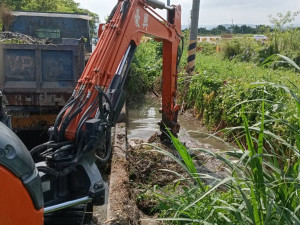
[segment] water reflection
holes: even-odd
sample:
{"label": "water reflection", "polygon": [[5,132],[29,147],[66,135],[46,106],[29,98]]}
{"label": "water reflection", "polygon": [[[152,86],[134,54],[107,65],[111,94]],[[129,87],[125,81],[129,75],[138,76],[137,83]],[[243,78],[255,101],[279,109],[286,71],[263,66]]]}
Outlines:
{"label": "water reflection", "polygon": [[[139,105],[129,105],[128,110],[128,138],[139,138],[147,140],[156,132],[160,132],[158,124],[161,120],[161,114],[159,113],[160,103],[160,99],[152,98],[148,98],[145,102]],[[178,120],[181,127],[178,136],[179,136],[179,140],[186,143],[188,147],[194,147],[205,146],[209,148],[224,150],[228,149],[228,146],[221,141],[207,134],[208,133],[198,120],[194,118],[184,118],[180,116]]]}
{"label": "water reflection", "polygon": [[161,113],[160,115],[159,110],[160,104],[159,106],[158,102],[147,100],[146,100],[145,104],[139,105],[130,106],[128,110],[128,138],[133,138],[135,137],[145,139],[145,140],[151,137],[154,133],[159,131],[159,128],[158,123],[161,119]]}

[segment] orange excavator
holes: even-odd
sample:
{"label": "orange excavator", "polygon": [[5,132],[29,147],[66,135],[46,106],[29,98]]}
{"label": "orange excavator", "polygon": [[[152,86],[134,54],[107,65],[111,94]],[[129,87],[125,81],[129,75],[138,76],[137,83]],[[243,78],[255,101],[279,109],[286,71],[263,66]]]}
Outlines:
{"label": "orange excavator", "polygon": [[[108,22],[99,26],[99,41],[84,70],[71,97],[58,115],[53,126],[48,130],[49,141],[35,147],[29,151],[22,142],[13,132],[10,128],[9,118],[1,107],[0,110],[0,225],[82,224],[87,203],[97,205],[104,204],[105,194],[105,187],[100,173],[95,163],[97,159],[102,165],[109,162],[111,155],[111,129],[117,121],[126,98],[126,89],[128,81],[130,65],[136,49],[145,34],[163,43],[162,103],[162,119],[160,127],[162,131],[162,139],[166,138],[165,129],[169,129],[175,136],[179,130],[177,119],[179,107],[175,102],[177,79],[177,69],[180,58],[181,26],[181,6],[167,6],[158,0],[119,0],[109,17]],[[167,9],[167,21],[153,10],[154,8]]]}

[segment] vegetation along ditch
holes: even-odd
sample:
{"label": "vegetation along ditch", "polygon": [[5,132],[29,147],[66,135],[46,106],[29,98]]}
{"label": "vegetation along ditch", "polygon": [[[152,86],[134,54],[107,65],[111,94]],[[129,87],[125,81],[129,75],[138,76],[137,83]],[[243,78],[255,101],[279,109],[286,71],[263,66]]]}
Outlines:
{"label": "vegetation along ditch", "polygon": [[[225,147],[217,150],[206,146],[193,145],[194,142],[181,144],[186,141],[172,137],[174,148],[167,149],[156,142],[154,137],[148,141],[130,140],[129,158],[133,158],[130,170],[131,185],[135,186],[133,195],[138,206],[144,213],[155,217],[157,221],[178,224],[299,224],[299,170],[300,125],[299,74],[300,31],[296,28],[282,28],[285,24],[280,18],[275,21],[276,30],[265,30],[264,35],[269,38],[264,41],[255,41],[252,36],[240,35],[212,43],[199,43],[196,59],[196,75],[190,78],[185,71],[186,62],[182,60],[180,64],[178,99],[183,106],[183,116],[194,115],[196,133],[198,124],[204,125],[210,138],[226,140]],[[157,94],[160,80],[153,74],[160,74],[160,71],[148,73],[152,67],[147,62],[159,56],[160,46],[150,40],[142,45],[143,51],[152,51],[155,55],[143,54],[134,63],[145,62],[144,85],[137,85]],[[199,169],[205,165],[211,166],[205,170]],[[182,58],[186,59],[186,47]],[[140,82],[135,80],[133,74],[131,82]],[[184,37],[188,37],[187,30]],[[152,59],[146,60],[148,56]]]}

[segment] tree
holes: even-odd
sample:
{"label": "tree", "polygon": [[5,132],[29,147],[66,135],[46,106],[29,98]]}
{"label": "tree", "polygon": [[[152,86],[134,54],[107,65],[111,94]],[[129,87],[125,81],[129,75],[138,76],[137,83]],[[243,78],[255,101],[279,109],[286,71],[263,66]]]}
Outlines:
{"label": "tree", "polygon": [[294,12],[289,11],[285,14],[281,13],[277,13],[277,17],[274,17],[271,15],[268,16],[271,23],[274,24],[275,28],[275,31],[273,36],[273,40],[274,44],[275,52],[279,52],[281,50],[285,48],[285,41],[281,41],[286,39],[283,36],[284,32],[284,28],[285,26],[293,21],[294,21],[295,17],[299,15],[300,11],[299,9],[298,11]]}
{"label": "tree", "polygon": [[61,1],[59,0],[50,0],[52,1],[46,0],[32,0],[27,3],[29,4],[27,4],[21,8],[21,10],[30,11],[48,12],[58,12],[59,5]]}
{"label": "tree", "polygon": [[246,34],[255,34],[256,33],[256,29],[246,25],[242,25],[241,28],[241,33]]}
{"label": "tree", "polygon": [[2,0],[1,2],[12,10],[22,10],[23,6],[24,7],[32,1],[33,0]]}
{"label": "tree", "polygon": [[269,18],[270,23],[274,24],[276,30],[277,29],[278,31],[282,31],[285,25],[294,21],[295,17],[299,15],[300,14],[300,10],[293,12],[289,11],[285,14],[281,13],[277,13],[277,17],[274,17],[271,15],[268,16]]}
{"label": "tree", "polygon": [[217,29],[218,33],[221,33],[227,31],[227,28],[226,27],[222,25],[218,25],[216,29]]}
{"label": "tree", "polygon": [[260,34],[265,34],[270,32],[271,31],[271,27],[267,25],[257,25],[256,28],[256,32]]}
{"label": "tree", "polygon": [[210,31],[205,28],[207,27],[201,27],[199,28],[198,29],[198,34],[202,35],[206,35],[210,33]]}
{"label": "tree", "polygon": [[241,28],[237,25],[232,25],[230,28],[234,34],[242,33],[241,32]]}
{"label": "tree", "polygon": [[5,31],[9,31],[11,25],[13,21],[13,15],[9,9],[3,4],[1,5],[0,6],[0,19],[2,26],[1,25],[1,30],[3,29]]}

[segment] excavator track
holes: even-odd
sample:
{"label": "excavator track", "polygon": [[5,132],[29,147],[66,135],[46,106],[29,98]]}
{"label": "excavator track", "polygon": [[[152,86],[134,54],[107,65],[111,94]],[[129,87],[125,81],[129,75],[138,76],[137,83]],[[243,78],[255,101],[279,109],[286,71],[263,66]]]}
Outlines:
{"label": "excavator track", "polygon": [[75,206],[57,211],[47,214],[44,217],[44,225],[81,225],[86,224],[85,221],[85,217],[87,209],[87,204],[82,204]]}

